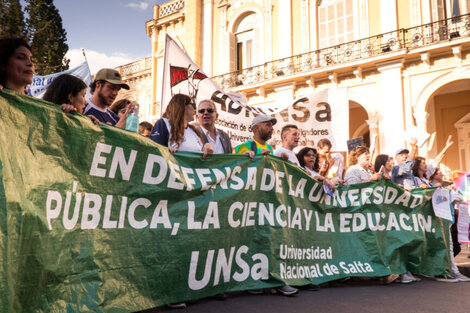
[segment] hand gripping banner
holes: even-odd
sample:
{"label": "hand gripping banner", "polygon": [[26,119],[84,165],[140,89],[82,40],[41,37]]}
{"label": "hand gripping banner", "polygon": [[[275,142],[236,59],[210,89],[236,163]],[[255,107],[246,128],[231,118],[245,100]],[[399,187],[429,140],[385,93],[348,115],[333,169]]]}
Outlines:
{"label": "hand gripping banner", "polygon": [[409,271],[418,274],[440,275],[448,271],[448,222],[434,216],[430,200],[435,189],[406,191],[386,180],[342,187],[333,190],[333,197],[324,194],[321,183],[312,179],[299,169],[275,157],[256,156],[253,160],[244,155],[213,155],[204,160],[196,153],[171,153],[146,137],[104,124],[94,125],[89,118],[79,114],[64,114],[59,106],[4,90],[0,94],[0,271],[0,312],[86,312],[137,311],[175,302],[201,298],[224,292],[288,285],[317,284],[350,276],[374,277]]}

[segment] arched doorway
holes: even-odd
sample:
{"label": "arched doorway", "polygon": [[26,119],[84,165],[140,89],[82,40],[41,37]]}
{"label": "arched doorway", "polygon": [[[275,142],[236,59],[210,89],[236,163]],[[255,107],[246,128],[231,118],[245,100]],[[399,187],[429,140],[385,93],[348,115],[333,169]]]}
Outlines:
{"label": "arched doorway", "polygon": [[369,118],[368,114],[364,107],[355,101],[349,100],[349,137],[350,139],[359,137],[363,137],[364,145],[370,148],[370,133],[369,126],[367,122]]}
{"label": "arched doorway", "polygon": [[470,111],[470,79],[462,79],[453,81],[442,86],[435,91],[428,100],[426,112],[429,114],[427,126],[427,132],[431,133],[436,132],[435,142],[429,151],[429,157],[433,159],[443,148],[449,135],[452,135],[453,144],[449,149],[440,163],[445,166],[448,175],[452,170],[458,170],[469,171],[470,169],[466,160],[465,148],[467,144],[470,146],[470,138],[465,138],[464,133],[459,133],[456,127],[458,123],[462,128],[466,129],[465,125],[470,122],[466,122],[465,117]]}

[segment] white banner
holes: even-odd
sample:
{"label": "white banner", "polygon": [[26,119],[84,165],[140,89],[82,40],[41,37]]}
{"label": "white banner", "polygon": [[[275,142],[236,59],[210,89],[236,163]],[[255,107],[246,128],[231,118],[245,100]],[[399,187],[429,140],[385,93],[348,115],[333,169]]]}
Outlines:
{"label": "white banner", "polygon": [[[274,127],[275,131],[271,140],[280,148],[282,140],[280,134],[283,125],[294,124],[299,127],[301,134],[301,138],[299,142],[299,146],[316,146],[319,140],[325,138],[329,139],[332,144],[332,151],[347,151],[347,141],[349,138],[349,108],[347,88],[334,88],[311,93],[304,96],[287,105],[282,111],[271,114],[276,118],[278,122]],[[255,106],[255,108],[267,111],[264,106]],[[280,108],[280,104],[276,105],[273,106]]]}
{"label": "white banner", "polygon": [[457,229],[458,233],[458,242],[462,244],[466,243],[470,243],[469,236],[469,219],[468,204],[466,203],[460,203],[459,210]]}
{"label": "white banner", "polygon": [[438,217],[449,220],[450,222],[454,221],[451,209],[451,203],[450,199],[451,197],[450,192],[448,189],[442,188],[437,188],[433,194],[432,198],[432,202],[435,215]]}
{"label": "white banner", "polygon": [[[83,80],[88,87],[92,81],[92,77],[87,63],[86,61],[77,67],[61,72],[43,76],[35,75],[34,74],[32,83],[27,87],[28,95],[38,98],[42,98],[47,88],[52,82],[56,77],[62,74],[69,74],[77,77]],[[86,98],[88,99],[90,95],[87,88],[87,94]]]}
{"label": "white banner", "polygon": [[269,142],[279,147],[281,142],[280,133],[283,126],[287,124],[295,124],[300,128],[302,137],[299,146],[314,146],[321,138],[327,138],[333,143],[332,151],[347,151],[346,141],[349,137],[349,110],[347,88],[328,89],[308,94],[294,101],[279,96],[277,101],[264,104],[248,106],[244,97],[236,93],[225,93],[208,77],[198,67],[168,34],[166,38],[162,87],[161,114],[165,111],[166,106],[174,94],[181,93],[188,95],[197,103],[203,99],[212,99],[216,104],[219,117],[216,123],[217,127],[227,132],[234,146],[253,138],[250,126],[255,114],[263,114],[270,115],[276,118],[278,122],[275,126],[273,136]]}

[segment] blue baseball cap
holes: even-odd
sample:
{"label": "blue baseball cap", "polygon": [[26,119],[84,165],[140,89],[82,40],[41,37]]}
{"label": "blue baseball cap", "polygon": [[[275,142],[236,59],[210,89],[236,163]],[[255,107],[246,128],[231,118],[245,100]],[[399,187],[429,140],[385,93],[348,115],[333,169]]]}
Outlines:
{"label": "blue baseball cap", "polygon": [[403,153],[409,154],[409,150],[405,148],[403,148],[398,150],[397,149],[396,155],[403,154],[405,154]]}

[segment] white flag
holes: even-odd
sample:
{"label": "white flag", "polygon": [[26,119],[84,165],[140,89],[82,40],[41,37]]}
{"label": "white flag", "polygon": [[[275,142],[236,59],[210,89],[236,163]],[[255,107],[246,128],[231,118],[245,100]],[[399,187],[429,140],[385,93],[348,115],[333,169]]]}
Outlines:
{"label": "white flag", "polygon": [[202,100],[211,99],[218,103],[223,105],[222,109],[227,106],[246,107],[246,100],[238,94],[226,94],[206,75],[201,70],[167,33],[165,42],[164,65],[162,85],[161,110],[161,114],[163,114],[172,96],[179,93],[188,95],[197,103]]}
{"label": "white flag", "polygon": [[[83,80],[88,87],[92,81],[92,77],[87,63],[86,61],[77,67],[61,72],[43,76],[35,75],[34,74],[32,83],[27,87],[28,95],[38,98],[42,98],[47,88],[57,76],[64,74],[69,74],[77,77]],[[86,98],[88,99],[90,95],[87,88],[87,93]]]}
{"label": "white flag", "polygon": [[250,125],[255,115],[263,114],[270,115],[276,118],[278,122],[275,126],[271,143],[275,143],[280,147],[280,129],[287,124],[294,124],[298,126],[302,135],[301,145],[313,145],[313,141],[317,143],[319,139],[328,138],[333,144],[333,151],[345,151],[349,132],[348,122],[349,112],[347,89],[343,88],[329,89],[311,93],[294,101],[278,96],[276,100],[265,104],[248,106],[246,99],[241,94],[232,92],[226,93],[219,87],[206,75],[199,68],[169,35],[166,35],[162,88],[161,109],[161,114],[165,112],[166,107],[173,95],[180,93],[188,95],[197,103],[206,99],[212,100],[216,105],[219,116],[216,122],[216,126],[228,134],[234,146],[244,142],[253,137]]}

